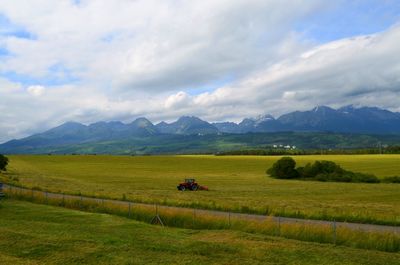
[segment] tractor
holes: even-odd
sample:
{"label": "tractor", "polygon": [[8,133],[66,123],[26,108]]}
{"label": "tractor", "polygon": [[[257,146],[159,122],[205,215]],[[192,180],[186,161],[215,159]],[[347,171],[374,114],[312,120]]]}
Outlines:
{"label": "tractor", "polygon": [[185,181],[181,183],[177,186],[177,189],[181,191],[189,190],[193,191],[202,190],[208,190],[208,187],[204,186],[200,186],[195,180],[196,179],[185,179]]}

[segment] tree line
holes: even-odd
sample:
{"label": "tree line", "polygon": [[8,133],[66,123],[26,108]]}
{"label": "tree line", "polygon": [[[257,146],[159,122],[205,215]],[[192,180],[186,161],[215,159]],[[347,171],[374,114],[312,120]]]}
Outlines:
{"label": "tree line", "polygon": [[355,149],[354,148],[342,149],[337,148],[333,149],[323,149],[325,148],[317,149],[301,149],[291,150],[276,148],[254,149],[234,150],[215,153],[215,155],[219,156],[230,155],[248,155],[265,156],[269,156],[294,155],[309,155],[332,154],[393,154],[400,154],[400,146],[386,146],[388,147],[383,147]]}

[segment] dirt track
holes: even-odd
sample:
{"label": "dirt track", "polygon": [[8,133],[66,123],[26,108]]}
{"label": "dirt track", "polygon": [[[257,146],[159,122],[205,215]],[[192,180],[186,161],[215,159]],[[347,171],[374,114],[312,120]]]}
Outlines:
{"label": "dirt track", "polygon": [[[47,196],[48,198],[61,199],[80,200],[89,202],[104,203],[109,203],[123,205],[134,207],[137,206],[146,207],[150,207],[156,210],[169,209],[185,212],[191,211],[196,215],[209,215],[225,217],[228,219],[240,219],[263,222],[267,219],[283,224],[284,223],[315,225],[336,226],[336,228],[346,228],[355,230],[383,232],[396,233],[400,233],[400,226],[392,226],[356,223],[337,222],[318,220],[304,219],[284,217],[269,216],[252,214],[248,214],[229,212],[188,208],[160,205],[149,204],[107,199],[94,198],[76,195],[66,195],[58,193],[54,193],[41,191],[34,191],[35,194],[41,193],[43,196]],[[5,193],[13,192],[21,190],[26,191],[32,191],[29,189],[17,187],[4,184],[2,189]]]}

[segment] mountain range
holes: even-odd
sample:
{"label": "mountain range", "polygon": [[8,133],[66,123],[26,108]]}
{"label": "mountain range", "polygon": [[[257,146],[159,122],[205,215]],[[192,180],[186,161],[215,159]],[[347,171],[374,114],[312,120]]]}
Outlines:
{"label": "mountain range", "polygon": [[356,108],[352,106],[348,106],[336,109],[325,106],[318,106],[311,110],[307,111],[297,111],[285,114],[276,119],[270,115],[261,116],[257,118],[247,118],[238,124],[227,122],[213,124],[222,132],[231,133],[262,132],[295,131],[310,132],[326,131],[333,132],[383,134],[400,133],[400,113],[386,110],[375,107],[366,107]]}
{"label": "mountain range", "polygon": [[[184,116],[171,123],[162,122],[154,124],[145,118],[139,118],[127,124],[118,121],[104,122],[99,122],[88,125],[84,125],[76,122],[68,122],[44,132],[21,139],[10,141],[0,145],[0,153],[29,153],[64,152],[74,152],[72,146],[81,145],[89,146],[94,144],[98,146],[117,145],[123,142],[136,143],[135,146],[145,146],[151,145],[151,139],[161,139],[165,145],[170,141],[178,141],[190,139],[191,144],[196,144],[195,136],[210,136],[214,135],[221,136],[233,134],[238,135],[253,133],[300,132],[304,133],[311,132],[322,132],[356,134],[372,134],[376,135],[393,134],[400,134],[400,113],[386,110],[375,107],[362,107],[358,108],[351,106],[335,109],[325,106],[319,106],[307,111],[295,111],[275,118],[271,115],[265,115],[254,118],[245,118],[240,123],[228,122],[211,123],[192,116]],[[100,146],[97,150],[101,150]]]}

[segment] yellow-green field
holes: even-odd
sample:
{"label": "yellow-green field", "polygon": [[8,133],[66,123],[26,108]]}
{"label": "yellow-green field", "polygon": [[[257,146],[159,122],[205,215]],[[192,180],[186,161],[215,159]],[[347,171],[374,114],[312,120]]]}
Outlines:
{"label": "yellow-green field", "polygon": [[154,226],[120,217],[104,214],[88,213],[56,207],[28,203],[19,201],[7,200],[0,203],[0,264],[4,265],[69,264],[267,264],[282,264],[355,265],[400,264],[400,254],[350,248],[325,244],[309,243],[269,236],[230,231],[207,231],[184,229],[179,229]]}
{"label": "yellow-green field", "polygon": [[[265,171],[280,157],[252,156],[147,156],[139,157],[117,156],[10,156],[9,170],[6,177],[19,179],[20,184],[27,187],[38,187],[56,192],[79,193],[91,196],[103,196],[121,199],[124,195],[130,200],[196,207],[249,212],[268,213],[311,218],[331,219],[368,222],[400,223],[400,184],[329,183],[291,180],[278,180],[267,177]],[[400,155],[338,155],[336,156],[296,156],[295,158],[299,165],[316,160],[332,160],[349,170],[375,174],[379,177],[400,175]],[[201,185],[209,186],[210,191],[186,192],[177,192],[176,185],[187,177],[195,177]]]}

